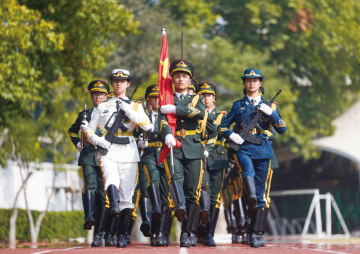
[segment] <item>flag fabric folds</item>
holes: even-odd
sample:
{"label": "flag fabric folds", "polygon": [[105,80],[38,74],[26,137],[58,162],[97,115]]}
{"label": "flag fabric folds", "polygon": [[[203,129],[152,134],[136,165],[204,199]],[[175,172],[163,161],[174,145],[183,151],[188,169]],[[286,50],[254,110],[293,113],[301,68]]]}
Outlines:
{"label": "flag fabric folds", "polygon": [[[172,82],[172,79],[169,73],[169,69],[170,65],[168,51],[168,45],[165,31],[163,31],[162,40],[162,45],[160,54],[159,71],[158,83],[159,85],[159,102],[160,106],[166,105],[170,104],[174,106]],[[175,136],[176,124],[177,119],[176,115],[170,114],[166,116],[173,135]],[[159,159],[159,164],[163,162],[170,153],[170,148],[164,143]],[[181,144],[175,137],[176,142],[175,148],[181,147]]]}

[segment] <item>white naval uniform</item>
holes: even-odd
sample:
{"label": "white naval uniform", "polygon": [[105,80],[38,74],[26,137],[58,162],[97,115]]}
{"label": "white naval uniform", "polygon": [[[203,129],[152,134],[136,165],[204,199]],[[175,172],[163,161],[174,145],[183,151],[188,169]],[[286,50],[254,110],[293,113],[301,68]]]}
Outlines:
{"label": "white naval uniform", "polygon": [[[126,208],[134,209],[134,205],[132,202],[132,198],[137,181],[138,175],[138,163],[140,160],[137,144],[133,135],[129,136],[130,143],[125,145],[113,143],[108,149],[108,153],[105,155],[98,153],[97,157],[100,161],[100,166],[104,179],[105,191],[107,190],[108,186],[112,184],[116,186],[119,190],[120,204],[120,211]],[[113,98],[108,101],[101,103],[96,109],[86,130],[86,135],[90,143],[97,146],[99,139],[104,139],[106,136],[100,137],[94,134],[98,127],[101,129],[105,130],[105,126],[113,113],[117,111],[116,105],[117,99]],[[134,101],[130,105],[132,109],[127,111],[126,114],[129,117],[130,121],[124,124],[129,129],[127,130],[132,132],[136,125],[147,131],[154,128],[141,105],[139,104],[137,109]]]}

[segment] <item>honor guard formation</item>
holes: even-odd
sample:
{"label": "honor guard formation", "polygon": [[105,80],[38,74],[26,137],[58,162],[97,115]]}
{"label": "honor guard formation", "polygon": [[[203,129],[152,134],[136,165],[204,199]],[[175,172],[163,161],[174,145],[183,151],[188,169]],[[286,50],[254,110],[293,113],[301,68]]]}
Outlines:
{"label": "honor guard formation", "polygon": [[[201,244],[208,246],[216,246],[214,235],[222,203],[228,231],[232,236],[232,243],[241,243],[256,247],[265,246],[264,235],[270,204],[269,196],[273,169],[279,167],[271,144],[277,134],[284,134],[287,129],[274,100],[281,91],[270,101],[264,98],[263,77],[259,69],[246,69],[241,77],[244,87],[242,99],[234,101],[229,113],[216,110],[217,87],[210,81],[197,82],[194,78],[195,69],[191,62],[185,59],[179,59],[171,63],[169,71],[174,89],[173,104],[159,105],[159,83],[146,88],[144,106],[141,102],[132,100],[136,87],[130,97],[125,96],[131,81],[130,71],[123,69],[114,69],[110,76],[110,85],[102,80],[94,80],[89,83],[88,88],[93,106],[78,113],[78,118],[69,130],[70,139],[80,153],[78,163],[82,170],[84,186],[82,190],[82,198],[85,216],[84,229],[89,230],[94,226],[94,237],[91,247],[102,247],[102,240],[104,236],[106,246],[116,246],[124,249],[131,241],[130,237],[139,206],[142,222],[139,229],[145,237],[150,237],[150,246],[168,246],[170,242],[170,233],[173,220],[181,221],[180,247],[189,247]],[[172,130],[169,116],[176,116],[176,129]],[[161,158],[162,150],[170,148],[171,152],[166,158]]]}

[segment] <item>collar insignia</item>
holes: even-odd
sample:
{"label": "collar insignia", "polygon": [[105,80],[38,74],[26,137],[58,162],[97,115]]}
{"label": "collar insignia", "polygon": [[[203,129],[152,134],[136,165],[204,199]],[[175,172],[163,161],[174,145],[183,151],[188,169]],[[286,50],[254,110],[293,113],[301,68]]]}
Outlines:
{"label": "collar insignia", "polygon": [[187,65],[182,61],[181,61],[175,66],[182,67],[187,67]]}

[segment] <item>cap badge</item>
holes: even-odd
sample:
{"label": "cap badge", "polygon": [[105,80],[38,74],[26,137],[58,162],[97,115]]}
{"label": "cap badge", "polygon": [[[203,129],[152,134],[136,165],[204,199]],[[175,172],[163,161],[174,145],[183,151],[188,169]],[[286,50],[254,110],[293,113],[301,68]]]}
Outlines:
{"label": "cap badge", "polygon": [[206,83],[205,83],[200,87],[203,88],[211,88],[211,86]]}
{"label": "cap badge", "polygon": [[260,78],[260,74],[256,74],[254,70],[250,70],[252,71],[248,74],[245,74],[245,76],[259,76]]}
{"label": "cap badge", "polygon": [[187,67],[187,65],[182,61],[181,61],[175,66],[182,67]]}
{"label": "cap badge", "polygon": [[157,86],[155,86],[151,89],[154,91],[159,91],[159,87]]}
{"label": "cap badge", "polygon": [[96,87],[103,87],[104,85],[99,81],[93,86]]}
{"label": "cap badge", "polygon": [[120,77],[118,76],[123,77],[128,77],[128,75],[124,75],[121,71],[118,71],[118,73],[111,75],[114,77]]}

